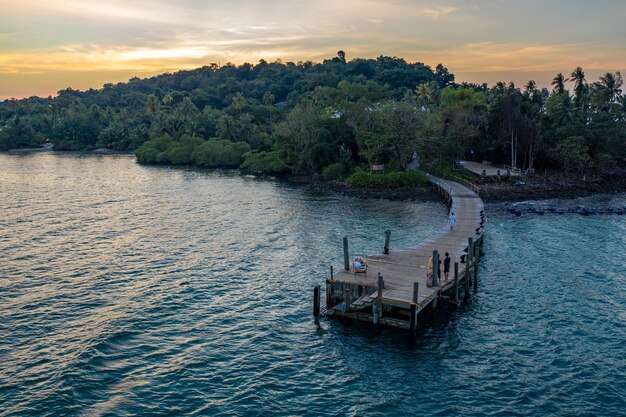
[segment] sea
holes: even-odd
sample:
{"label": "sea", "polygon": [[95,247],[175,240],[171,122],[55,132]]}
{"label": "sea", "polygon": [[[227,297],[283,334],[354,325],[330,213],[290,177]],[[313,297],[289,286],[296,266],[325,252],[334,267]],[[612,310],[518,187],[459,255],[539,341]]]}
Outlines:
{"label": "sea", "polygon": [[[312,317],[313,288],[343,264],[342,239],[348,235],[351,255],[366,257],[383,251],[385,230],[391,230],[391,250],[413,246],[437,234],[446,223],[447,210],[443,202],[408,202],[353,198],[276,179],[247,176],[238,172],[138,165],[131,155],[98,155],[46,152],[16,155],[0,154],[0,416],[626,416],[626,215],[524,214],[518,217],[509,212],[510,203],[486,205],[487,225],[477,289],[464,304],[420,329],[414,340],[402,331],[376,327],[371,324]],[[584,199],[525,202],[525,207],[613,207],[626,205],[626,193]]]}

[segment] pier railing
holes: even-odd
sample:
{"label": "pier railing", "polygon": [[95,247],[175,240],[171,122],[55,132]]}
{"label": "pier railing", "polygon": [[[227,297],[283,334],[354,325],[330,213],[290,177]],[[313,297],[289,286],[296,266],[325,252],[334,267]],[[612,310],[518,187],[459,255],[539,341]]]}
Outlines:
{"label": "pier railing", "polygon": [[[454,210],[462,213],[454,227],[441,233],[437,238],[426,241],[414,248],[390,250],[389,230],[385,234],[385,242],[382,255],[375,255],[368,259],[365,271],[353,269],[349,261],[348,237],[344,237],[344,268],[336,273],[331,266],[330,277],[326,279],[326,309],[320,309],[321,287],[316,286],[314,292],[314,315],[326,315],[361,320],[383,325],[407,329],[414,333],[419,324],[417,319],[426,320],[430,315],[420,313],[425,310],[432,311],[434,316],[439,309],[438,305],[447,301],[458,304],[460,289],[466,300],[472,286],[477,290],[478,261],[486,222],[482,201],[466,191],[478,191],[477,186],[472,187],[426,175],[429,181]],[[452,279],[445,280],[438,268],[440,255],[448,251],[452,258],[458,259],[450,273]],[[433,264],[435,268],[426,269],[428,264]],[[428,272],[424,276],[421,271]]]}
{"label": "pier railing", "polygon": [[459,177],[455,177],[455,180],[461,183],[472,190],[474,192],[478,195],[480,195],[480,188],[475,184],[465,179]]}

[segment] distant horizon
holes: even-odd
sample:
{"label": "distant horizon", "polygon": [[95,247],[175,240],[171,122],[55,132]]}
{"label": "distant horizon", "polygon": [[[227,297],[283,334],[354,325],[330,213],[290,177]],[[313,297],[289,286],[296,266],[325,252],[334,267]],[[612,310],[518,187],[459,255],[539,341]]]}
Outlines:
{"label": "distant horizon", "polygon": [[181,69],[192,69],[212,62],[255,63],[261,59],[290,61],[309,60],[319,62],[343,49],[349,60],[355,57],[372,58],[382,55],[402,57],[409,62],[423,62],[433,67],[442,62],[459,81],[493,84],[498,81],[512,81],[518,86],[532,79],[542,86],[549,86],[551,80],[559,71],[568,76],[578,65],[584,69],[590,82],[605,72],[626,71],[626,24],[626,3],[622,0],[601,0],[591,3],[581,0],[528,0],[524,3],[512,0],[359,0],[300,2],[277,0],[269,3],[259,0],[177,0],[136,0],[130,3],[125,0],[0,0],[0,98],[47,96],[69,87],[79,89],[99,88],[106,83],[124,82],[133,77],[142,78]]}
{"label": "distant horizon", "polygon": [[[575,68],[553,72],[547,71],[533,74],[542,76],[532,78],[530,73],[516,72],[467,72],[457,73],[444,62],[438,62],[434,64],[425,63],[419,60],[410,60],[397,56],[410,63],[422,62],[433,69],[440,63],[455,75],[455,81],[458,85],[464,82],[478,84],[487,83],[488,87],[493,87],[497,82],[514,83],[516,87],[522,89],[529,80],[534,80],[539,88],[552,88],[551,83],[552,79],[560,72],[567,78]],[[102,79],[98,77],[96,82],[86,77],[78,77],[82,82],[57,88],[53,91],[46,92],[42,90],[20,96],[0,95],[0,101],[15,99],[20,100],[35,97],[44,98],[57,96],[59,91],[69,88],[80,91],[85,91],[91,89],[98,90],[103,88],[105,84],[127,83],[131,79],[136,77],[143,79],[180,71],[192,71],[201,67],[210,65],[210,63],[193,67],[169,68],[158,71],[145,73],[123,72],[102,75]],[[608,72],[616,73],[621,70],[587,70],[583,67],[586,75],[586,79],[590,84],[597,81],[598,77]],[[285,60],[277,58],[272,61],[266,60],[268,62],[302,62],[311,61],[315,63],[321,63],[325,59],[331,59],[337,55],[333,54],[318,61],[308,59],[292,60]],[[220,67],[229,63],[237,66],[247,63],[257,65],[260,60],[254,63],[248,61],[219,63]],[[375,57],[365,57],[361,56],[352,58],[347,57],[347,61],[354,59],[376,59],[379,55]],[[480,78],[485,76],[489,79],[485,80]],[[381,54],[386,57],[391,55]],[[567,82],[566,86],[572,83]]]}

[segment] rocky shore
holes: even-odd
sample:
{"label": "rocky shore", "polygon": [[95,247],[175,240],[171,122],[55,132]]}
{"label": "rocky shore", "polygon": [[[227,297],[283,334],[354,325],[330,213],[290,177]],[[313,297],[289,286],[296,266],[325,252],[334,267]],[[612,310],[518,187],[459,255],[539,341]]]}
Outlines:
{"label": "rocky shore", "polygon": [[[619,176],[609,178],[588,180],[588,181],[565,179],[552,180],[536,179],[530,181],[524,185],[516,185],[509,183],[491,183],[479,184],[481,197],[485,203],[496,203],[551,199],[570,199],[601,194],[609,194],[626,192],[626,177]],[[307,184],[308,189],[315,191],[329,191],[356,198],[377,198],[398,201],[410,201],[414,202],[437,201],[441,199],[429,186],[419,187],[404,187],[392,189],[364,188],[354,188],[342,181],[312,181]]]}
{"label": "rocky shore", "polygon": [[600,194],[609,194],[626,192],[626,178],[623,176],[616,176],[608,178],[588,180],[587,181],[567,179],[547,180],[532,180],[525,184],[517,186],[512,184],[504,183],[492,183],[480,185],[480,194],[482,199],[487,203],[509,202],[533,200],[554,199],[570,199]]}
{"label": "rocky shore", "polygon": [[314,191],[329,191],[352,197],[367,199],[369,198],[386,199],[394,201],[408,201],[415,202],[438,201],[440,198],[433,189],[427,186],[421,187],[403,187],[390,189],[380,188],[357,188],[351,187],[346,183],[342,181],[313,181],[306,185],[308,189]]}

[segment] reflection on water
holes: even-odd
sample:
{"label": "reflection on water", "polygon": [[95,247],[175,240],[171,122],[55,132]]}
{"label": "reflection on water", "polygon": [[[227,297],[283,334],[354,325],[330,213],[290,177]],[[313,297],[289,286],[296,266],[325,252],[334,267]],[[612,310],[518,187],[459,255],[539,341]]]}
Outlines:
{"label": "reflection on water", "polygon": [[313,193],[288,184],[225,173],[137,166],[131,157],[38,154],[0,158],[0,415],[136,415],[140,414],[269,415],[545,414],[554,415],[581,414],[616,415],[626,408],[621,393],[626,391],[626,286],[624,275],[625,220],[620,217],[547,216],[514,218],[498,206],[491,206],[479,292],[460,314],[421,333],[417,344],[409,346],[404,334],[362,324],[311,320],[312,285],[321,283],[331,265],[342,265],[341,238],[348,234],[352,253],[365,255],[381,252],[385,228],[392,230],[392,248],[413,245],[437,232],[445,223],[445,206],[437,203],[416,204],[352,199],[325,193]]}

